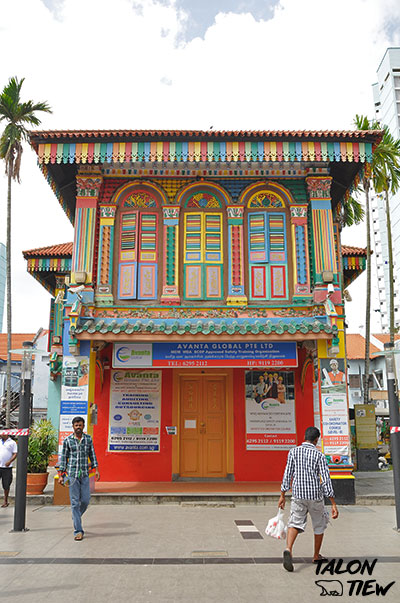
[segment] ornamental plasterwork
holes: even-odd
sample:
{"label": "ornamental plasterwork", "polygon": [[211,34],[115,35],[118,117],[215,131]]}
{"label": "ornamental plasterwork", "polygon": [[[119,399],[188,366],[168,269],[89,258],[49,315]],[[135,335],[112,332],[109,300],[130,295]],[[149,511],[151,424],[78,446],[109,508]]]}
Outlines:
{"label": "ornamental plasterwork", "polygon": [[116,210],[116,206],[114,205],[109,205],[105,206],[100,206],[100,217],[103,218],[115,218]]}
{"label": "ornamental plasterwork", "polygon": [[330,199],[330,190],[332,179],[331,177],[307,177],[306,180],[309,194],[311,198]]}
{"label": "ornamental plasterwork", "polygon": [[142,208],[157,207],[155,199],[148,194],[144,192],[135,192],[130,195],[124,200],[123,207],[138,207]]}
{"label": "ornamental plasterwork", "polygon": [[204,209],[221,208],[221,202],[213,195],[209,193],[204,192],[200,192],[193,195],[186,201],[185,206],[188,208],[200,208]]}
{"label": "ornamental plasterwork", "polygon": [[165,207],[165,206],[161,209],[163,209],[163,216],[164,220],[169,219],[178,219],[179,217],[180,207],[174,206],[176,207]]}
{"label": "ornamental plasterwork", "polygon": [[77,176],[76,180],[77,188],[77,196],[88,197],[96,197],[99,195],[100,187],[102,183],[102,177]]}
{"label": "ornamental plasterwork", "polygon": [[82,316],[92,316],[96,318],[152,319],[203,319],[226,318],[262,318],[285,317],[296,318],[320,316],[324,316],[325,312],[322,306],[311,306],[313,307],[301,309],[285,308],[280,310],[261,308],[248,309],[226,308],[193,309],[189,308],[178,308],[161,310],[148,308],[112,308],[108,309],[83,307],[82,312]]}
{"label": "ornamental plasterwork", "polygon": [[244,207],[243,206],[239,206],[231,207],[233,206],[228,206],[227,208],[227,212],[228,218],[243,218],[244,211]]}
{"label": "ornamental plasterwork", "polygon": [[276,208],[280,208],[284,207],[284,204],[280,198],[273,193],[265,191],[261,191],[251,196],[247,206],[250,208],[266,208],[271,207]]}
{"label": "ornamental plasterwork", "polygon": [[307,216],[307,206],[291,206],[290,208],[291,218],[306,218]]}

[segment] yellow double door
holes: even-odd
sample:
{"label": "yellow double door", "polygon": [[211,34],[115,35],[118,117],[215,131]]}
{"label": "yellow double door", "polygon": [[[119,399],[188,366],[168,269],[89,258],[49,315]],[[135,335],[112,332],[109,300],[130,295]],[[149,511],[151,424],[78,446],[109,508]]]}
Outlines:
{"label": "yellow double door", "polygon": [[179,454],[180,476],[191,478],[223,478],[227,477],[226,408],[226,375],[180,375],[179,381],[180,393],[180,405]]}

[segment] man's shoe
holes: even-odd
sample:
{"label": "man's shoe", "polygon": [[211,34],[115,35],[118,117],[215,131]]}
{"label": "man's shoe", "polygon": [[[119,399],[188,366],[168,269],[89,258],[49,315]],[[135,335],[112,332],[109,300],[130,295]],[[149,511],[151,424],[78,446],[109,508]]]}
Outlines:
{"label": "man's shoe", "polygon": [[83,534],[80,532],[76,534],[74,538],[75,541],[79,541],[83,540]]}
{"label": "man's shoe", "polygon": [[293,572],[294,568],[292,561],[292,556],[290,551],[288,550],[284,550],[283,557],[283,565],[286,570],[290,572]]}

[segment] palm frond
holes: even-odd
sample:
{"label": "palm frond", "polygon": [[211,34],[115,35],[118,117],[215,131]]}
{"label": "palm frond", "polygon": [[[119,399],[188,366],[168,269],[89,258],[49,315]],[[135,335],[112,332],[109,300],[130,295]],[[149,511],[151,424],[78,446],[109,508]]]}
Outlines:
{"label": "palm frond", "polygon": [[26,126],[37,126],[42,122],[36,113],[41,112],[52,113],[52,111],[47,102],[36,102],[29,100],[25,102],[21,102],[21,88],[25,78],[19,79],[13,76],[0,94],[0,122],[5,122],[6,124],[4,129],[0,136],[0,158],[5,161],[6,173],[10,173],[13,179],[19,181],[22,150],[22,143],[29,139],[29,132]]}

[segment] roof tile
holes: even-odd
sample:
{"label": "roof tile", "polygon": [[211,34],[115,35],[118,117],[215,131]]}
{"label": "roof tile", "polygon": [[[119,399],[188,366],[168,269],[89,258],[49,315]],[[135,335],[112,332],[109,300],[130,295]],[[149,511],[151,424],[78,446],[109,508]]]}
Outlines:
{"label": "roof tile", "polygon": [[116,129],[112,130],[53,130],[49,131],[41,130],[35,130],[30,133],[31,141],[33,144],[39,139],[68,139],[128,137],[145,138],[175,137],[188,138],[235,138],[242,137],[265,138],[294,138],[298,139],[305,138],[316,138],[329,139],[344,138],[359,139],[372,138],[379,142],[382,135],[381,131],[371,130],[356,130],[350,131],[332,130],[240,130],[145,130]]}
{"label": "roof tile", "polygon": [[[17,334],[12,334],[11,341],[11,349],[21,349],[24,341],[32,341],[36,334],[34,333],[19,333]],[[0,359],[6,362],[7,360],[7,333],[0,333]],[[15,354],[11,354],[12,361],[21,361],[22,356]]]}
{"label": "roof tile", "polygon": [[38,256],[72,256],[73,243],[69,241],[69,243],[53,245],[25,251],[22,252],[25,259],[29,257]]}

